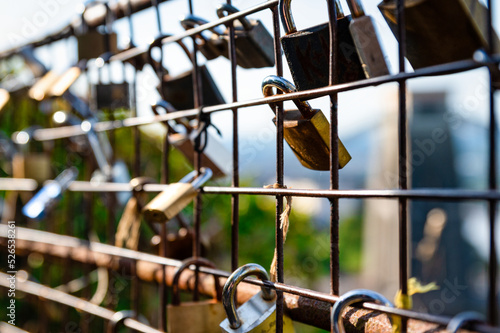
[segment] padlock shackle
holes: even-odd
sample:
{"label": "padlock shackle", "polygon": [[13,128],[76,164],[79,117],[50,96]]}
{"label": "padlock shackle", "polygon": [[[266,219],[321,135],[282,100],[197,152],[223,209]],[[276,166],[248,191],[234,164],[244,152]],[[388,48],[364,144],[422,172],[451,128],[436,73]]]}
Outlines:
{"label": "padlock shackle", "polygon": [[[119,325],[121,324],[127,319],[136,317],[136,315],[135,311],[131,310],[123,310],[113,314],[113,315],[109,321],[107,327],[106,333],[117,333]],[[144,324],[149,325],[147,318],[140,314],[139,314],[138,318],[140,322]]]}
{"label": "padlock shackle", "polygon": [[[187,30],[195,28],[198,26],[203,25],[208,23],[210,22],[200,17],[190,14],[189,14],[185,16],[179,21],[184,29]],[[208,29],[208,30],[217,35],[223,35],[223,32],[217,30],[217,26],[216,27]],[[198,34],[201,38],[206,39],[202,36],[201,32],[200,34]]]}
{"label": "padlock shackle", "polygon": [[351,13],[351,16],[354,18],[365,16],[365,12],[361,2],[361,0],[347,0],[347,3]]}
{"label": "padlock shackle", "polygon": [[[349,306],[356,303],[365,302],[375,302],[380,303],[386,306],[394,307],[390,301],[380,294],[370,290],[362,289],[357,289],[344,293],[334,305],[331,312],[331,322],[333,323],[334,333],[345,333],[341,314],[346,306]],[[388,317],[392,324],[391,316]]]}
{"label": "padlock shackle", "polygon": [[[212,262],[207,259],[203,258],[196,258],[192,257],[184,260],[175,273],[172,283],[172,294],[173,296],[172,301],[172,305],[179,306],[181,302],[180,299],[180,293],[179,282],[181,273],[192,265],[200,267],[206,267],[216,269],[216,265]],[[220,280],[218,276],[214,275],[214,281],[216,292],[214,299],[221,301],[221,289]]]}
{"label": "padlock shackle", "polygon": [[[286,35],[297,32],[297,28],[292,15],[291,8],[291,0],[281,0],[279,4],[279,11],[284,31]],[[335,0],[335,4],[337,13],[337,19],[341,19],[345,16],[343,12],[342,8],[338,0]],[[331,1],[333,0],[326,0]]]}
{"label": "padlock shackle", "polygon": [[[282,77],[274,75],[268,75],[262,82],[262,90],[264,97],[268,97],[273,96],[273,87],[285,93],[292,93],[297,91],[295,87],[291,82],[287,80]],[[305,119],[309,119],[313,117],[315,113],[310,105],[307,101],[303,101],[296,99],[292,100],[299,110],[302,115]],[[275,103],[269,103],[271,109],[275,112]]]}
{"label": "padlock shackle", "polygon": [[[161,59],[157,63],[152,56],[152,52],[153,48],[157,47],[162,48],[163,44],[163,39],[173,36],[168,34],[164,34],[155,39],[150,45],[148,51],[148,62],[152,67],[159,77],[160,81],[163,82],[163,74],[166,74],[166,69],[162,66],[163,59]],[[192,54],[184,43],[180,40],[175,42],[181,46],[193,65],[194,65],[194,60]],[[162,50],[162,57],[164,54]]]}
{"label": "padlock shackle", "polygon": [[[251,263],[240,267],[232,273],[225,283],[222,294],[222,302],[231,328],[236,329],[241,326],[241,321],[237,313],[235,304],[236,304],[235,296],[236,296],[237,285],[244,279],[249,276],[255,276],[264,281],[269,281],[269,276],[266,270],[258,264]],[[275,298],[276,294],[272,289],[263,286],[261,288],[262,296],[266,300],[271,300]]]}
{"label": "padlock shackle", "polygon": [[[167,114],[172,113],[178,111],[172,104],[167,101],[162,99],[163,100],[159,100],[156,104],[151,105],[152,110],[155,115],[160,115],[159,111],[158,113],[158,108],[160,108],[164,109]],[[189,119],[182,117],[184,118],[177,119],[177,123],[178,123],[184,126],[188,132],[192,132],[193,128],[189,123]],[[174,133],[178,132],[166,122],[165,122],[167,127]]]}
{"label": "padlock shackle", "polygon": [[201,173],[197,178],[197,174],[196,170],[191,171],[191,172],[182,178],[179,182],[180,183],[191,183],[192,186],[196,189],[197,189],[201,186],[211,178],[213,173],[211,169],[207,167],[204,167],[200,169]]}
{"label": "padlock shackle", "polygon": [[[223,18],[226,16],[224,15],[227,11],[228,15],[233,14],[239,12],[239,10],[235,7],[231,5],[226,3],[221,3],[217,8],[217,14],[219,18]],[[253,27],[249,20],[245,17],[241,17],[237,19],[241,24],[246,31],[250,31]]]}
{"label": "padlock shackle", "polygon": [[474,311],[466,311],[459,313],[452,318],[447,325],[446,330],[451,333],[457,333],[459,329],[464,328],[473,323],[478,323],[486,321],[484,315]]}

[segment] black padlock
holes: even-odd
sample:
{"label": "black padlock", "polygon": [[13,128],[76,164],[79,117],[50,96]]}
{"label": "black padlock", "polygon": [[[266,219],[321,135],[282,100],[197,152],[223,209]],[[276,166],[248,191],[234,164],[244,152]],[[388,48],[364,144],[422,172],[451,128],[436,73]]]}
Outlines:
{"label": "black padlock", "polygon": [[[222,55],[223,56],[228,57],[228,43],[226,39],[222,38],[223,32],[218,30],[217,28],[213,28],[208,31],[209,32],[205,31],[199,34],[195,35],[195,41],[196,41],[198,50],[200,51],[207,60],[212,60]],[[209,22],[199,17],[192,15],[187,15],[181,20],[181,24],[185,30],[188,30],[197,27],[197,26],[209,23]],[[202,33],[210,33],[210,36],[206,36]]]}
{"label": "black padlock", "polygon": [[[173,105],[175,109],[179,110],[194,109],[193,75],[191,70],[185,72],[174,77],[168,74],[168,71],[163,67],[161,63],[154,60],[151,53],[155,47],[161,47],[163,38],[171,37],[169,35],[162,35],[151,44],[148,51],[149,57],[149,62],[155,70],[161,81],[159,88],[159,92],[163,99],[167,101]],[[203,65],[199,67],[199,74],[201,78],[202,87],[203,105],[208,106],[222,104],[226,103],[215,83],[206,66]],[[193,62],[193,55],[182,41],[177,41],[191,61]]]}
{"label": "black padlock", "polygon": [[[275,65],[274,43],[274,39],[261,22],[262,21],[244,18],[240,18],[234,25],[235,29],[235,40],[237,59],[237,64],[244,68],[256,68],[271,67]],[[239,12],[234,6],[227,4],[221,4],[217,9],[217,14],[219,18],[223,18],[225,13],[232,14]],[[229,29],[226,29],[223,38],[229,41]]]}
{"label": "black padlock", "polygon": [[[299,91],[312,89],[327,86],[329,85],[330,40],[329,33],[329,24],[325,23],[299,31],[297,31],[291,12],[291,0],[281,0],[279,6],[282,22],[286,35],[281,38],[282,46],[296,87]],[[365,78],[364,72],[357,53],[356,48],[349,30],[350,16],[345,17],[337,0],[335,4],[337,8],[337,37],[339,48],[337,74],[338,81],[335,83],[345,83],[363,79]]]}

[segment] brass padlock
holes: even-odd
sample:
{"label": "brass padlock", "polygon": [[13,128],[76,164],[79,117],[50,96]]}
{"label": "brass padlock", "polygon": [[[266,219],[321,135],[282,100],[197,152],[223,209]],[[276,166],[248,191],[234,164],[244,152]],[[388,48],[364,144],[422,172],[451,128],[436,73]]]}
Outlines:
{"label": "brass padlock", "polygon": [[[283,123],[284,137],[286,141],[302,165],[310,169],[317,170],[329,170],[330,166],[330,156],[329,123],[323,113],[318,109],[312,109],[307,101],[293,100],[299,110],[285,110]],[[281,77],[272,75],[266,77],[262,83],[262,89],[265,97],[271,96],[273,87],[280,90],[285,93],[295,92],[296,90],[292,83]],[[352,158],[340,140],[339,139],[338,149],[339,161],[339,168],[344,167]],[[274,111],[273,105],[270,105],[272,110]],[[276,123],[276,117],[272,120]]]}
{"label": "brass padlock", "polygon": [[159,194],[150,202],[144,207],[142,211],[146,220],[151,223],[154,222],[165,223],[174,217],[194,199],[197,195],[197,189],[212,177],[212,171],[208,168],[201,168],[201,174],[197,176],[196,171],[192,171],[178,182],[176,183],[169,184],[168,188]]}
{"label": "brass padlock", "polygon": [[[482,48],[487,49],[487,10],[479,0],[443,0],[439,1],[429,0],[404,1],[405,25],[406,56],[414,69],[437,65],[460,60],[471,59],[475,51]],[[396,38],[398,38],[397,13],[397,0],[386,0],[377,5]],[[494,53],[500,52],[498,36],[494,33]]]}
{"label": "brass padlock", "polygon": [[14,155],[12,162],[13,178],[28,178],[35,179],[38,184],[42,184],[46,180],[50,179],[52,174],[50,157],[47,153],[43,152],[43,147],[34,147],[34,142],[33,137],[34,131],[39,127],[33,126],[20,131],[14,132],[12,136],[12,140],[18,147],[19,152]]}
{"label": "brass padlock", "polygon": [[[228,58],[228,44],[226,39],[222,38],[223,32],[218,30],[217,28],[212,28],[206,33],[211,33],[209,37],[204,35],[203,32],[194,36],[196,41],[198,50],[200,51],[207,60],[212,60],[222,55]],[[185,30],[196,28],[197,26],[209,23],[209,22],[199,17],[192,15],[187,15],[181,20],[181,24]]]}
{"label": "brass padlock", "polygon": [[369,16],[366,16],[360,0],[347,0],[347,3],[351,12],[351,16],[352,18],[349,27],[358,54],[366,77],[369,78],[386,75],[390,74],[384,54],[381,48],[380,42],[377,35],[373,18]]}
{"label": "brass padlock", "polygon": [[[184,119],[175,125],[183,127],[185,131],[183,132],[176,130],[175,126],[170,126],[167,122],[168,139],[170,144],[171,144],[179,150],[192,165],[194,165],[194,158],[195,154],[193,141],[189,139],[189,134],[194,130],[187,119]],[[201,166],[210,168],[212,170],[214,179],[215,178],[225,177],[227,172],[220,160],[227,160],[227,152],[219,142],[210,137],[209,141],[210,143],[203,152],[201,158]],[[159,115],[158,109],[163,108],[167,113],[176,112],[177,110],[169,103],[163,100],[162,100],[151,106],[154,114]],[[213,146],[215,142],[215,148]]]}
{"label": "brass padlock", "polygon": [[[162,98],[172,104],[178,110],[194,109],[193,72],[190,70],[174,77],[168,74],[162,63],[154,60],[151,53],[154,48],[162,46],[161,41],[171,35],[163,35],[157,39],[151,44],[148,52],[150,65],[154,68],[161,81],[159,91]],[[199,74],[201,78],[202,89],[203,105],[208,106],[222,104],[226,104],[206,66],[203,65],[199,67]],[[193,63],[193,56],[189,50],[182,41],[177,41],[188,57]]]}
{"label": "brass padlock", "polygon": [[[330,42],[329,31],[329,24],[326,23],[302,30],[297,31],[291,12],[291,0],[281,0],[279,5],[282,22],[286,35],[280,38],[282,45],[295,85],[299,91],[307,90],[322,87],[329,85]],[[346,83],[364,79],[365,77],[354,42],[349,30],[350,16],[344,16],[338,1],[336,0],[335,3],[337,7],[337,33],[339,49],[337,72],[338,83]]]}
{"label": "brass padlock", "polygon": [[[248,332],[261,333],[266,333],[275,332],[276,328],[276,295],[274,291],[268,288],[263,286],[259,292],[237,309],[236,310],[235,301],[236,287],[245,277],[253,275],[264,281],[270,280],[265,268],[257,264],[248,264],[239,268],[233,272],[224,285],[222,296],[222,300],[227,317],[220,325],[222,332],[235,333],[244,333]],[[285,315],[283,317],[283,333],[291,333],[295,332],[291,319]]]}
{"label": "brass padlock", "polygon": [[62,196],[68,187],[76,178],[78,174],[78,170],[74,167],[67,168],[53,180],[45,184],[22,208],[22,213],[29,218],[38,220],[43,218],[46,214]]}
{"label": "brass padlock", "polygon": [[[250,19],[244,17],[234,22],[235,32],[235,42],[237,58],[237,64],[244,68],[256,68],[271,67],[275,65],[274,43],[274,39],[264,26],[261,21]],[[225,13],[232,14],[239,12],[234,6],[227,4],[221,4],[217,9],[217,15],[221,18],[225,17]],[[229,43],[229,27],[224,33],[223,38]],[[228,58],[228,53],[224,54]]]}
{"label": "brass padlock", "polygon": [[[392,303],[383,296],[377,293],[370,290],[360,289],[356,289],[348,292],[344,294],[337,300],[332,309],[331,314],[331,322],[333,323],[334,333],[345,333],[342,318],[342,313],[346,306],[350,306],[357,303],[366,302],[375,302],[386,306],[393,307]],[[389,316],[389,320],[392,322],[391,316]]]}
{"label": "brass padlock", "polygon": [[167,332],[172,333],[220,333],[219,323],[225,318],[225,313],[221,301],[221,288],[219,278],[214,275],[215,285],[215,297],[210,300],[191,302],[185,302],[181,303],[180,299],[179,284],[180,276],[189,266],[194,265],[201,267],[207,267],[215,269],[217,267],[211,262],[202,258],[190,258],[183,261],[181,266],[177,270],[173,278],[172,285],[172,304],[167,306],[167,316],[168,320],[167,327]]}

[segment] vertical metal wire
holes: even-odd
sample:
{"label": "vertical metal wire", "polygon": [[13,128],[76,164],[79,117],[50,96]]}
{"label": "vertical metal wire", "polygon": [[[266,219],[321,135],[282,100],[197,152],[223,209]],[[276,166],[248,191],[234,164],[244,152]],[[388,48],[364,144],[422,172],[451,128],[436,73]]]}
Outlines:
{"label": "vertical metal wire", "polygon": [[[339,261],[339,200],[335,198],[330,199],[330,294],[339,295],[339,278],[340,274]],[[338,157],[338,93],[330,95],[330,176],[330,189],[334,190],[339,188]],[[338,38],[337,31],[338,27],[337,16],[337,9],[332,0],[327,1],[329,18],[330,45],[329,68],[329,85],[333,85],[337,83],[338,49]],[[333,332],[333,323],[331,323],[331,329]]]}
{"label": "vertical metal wire", "polygon": [[[496,229],[495,223],[496,219],[497,203],[493,200],[488,202],[489,210],[490,243],[489,252],[489,274],[488,283],[489,287],[488,296],[488,320],[491,325],[497,325],[498,321],[497,286],[497,264],[496,243],[495,239]],[[497,134],[494,92],[494,83],[495,75],[489,67],[490,90],[489,95],[489,148],[489,190],[497,190],[497,160],[496,153],[497,149],[496,138]],[[487,52],[489,56],[494,53],[494,36],[492,16],[493,10],[493,1],[488,0],[487,31],[488,48]],[[497,75],[496,79],[499,79]]]}
{"label": "vertical metal wire", "polygon": [[[399,188],[403,190],[408,189],[407,156],[407,123],[406,100],[406,81],[402,79],[399,83],[399,106],[398,129],[398,158]],[[408,201],[404,198],[398,199],[399,207],[399,278],[400,288],[402,295],[407,295],[408,291],[408,243]],[[405,73],[405,57],[406,45],[404,0],[398,0],[397,5],[397,18],[399,47],[398,51],[399,73]],[[401,330],[404,333],[407,331],[407,320],[403,318]]]}
{"label": "vertical metal wire", "polygon": [[[277,103],[275,107],[277,133],[276,134],[276,183],[283,186],[284,180],[284,161],[283,156],[284,152],[283,131],[283,126],[284,114],[283,103]],[[277,258],[277,283],[284,283],[284,266],[283,243],[283,231],[281,227],[280,219],[283,208],[283,196],[279,194],[276,198],[275,231],[275,239]],[[283,76],[283,66],[281,52],[280,37],[279,16],[278,7],[272,7],[273,20],[274,40],[276,67],[276,72],[278,76]],[[282,333],[283,329],[283,312],[284,308],[283,295],[283,291],[277,291],[276,308],[276,332]]]}

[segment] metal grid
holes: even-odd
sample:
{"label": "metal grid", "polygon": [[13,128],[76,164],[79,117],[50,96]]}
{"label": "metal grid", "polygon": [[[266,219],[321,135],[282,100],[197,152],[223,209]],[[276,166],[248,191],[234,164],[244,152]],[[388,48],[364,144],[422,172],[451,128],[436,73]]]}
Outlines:
{"label": "metal grid", "polygon": [[[497,325],[497,266],[495,234],[496,205],[500,195],[497,190],[496,122],[493,79],[490,66],[499,64],[500,58],[492,55],[492,48],[486,51],[491,55],[487,62],[463,61],[407,72],[405,68],[404,3],[400,0],[397,9],[397,20],[399,29],[398,74],[368,79],[346,84],[337,84],[336,72],[338,47],[336,31],[336,9],[332,1],[328,1],[331,40],[330,51],[331,64],[330,73],[330,86],[311,90],[246,101],[238,101],[234,28],[230,26],[229,56],[231,65],[232,103],[203,107],[196,49],[195,45],[193,73],[195,98],[195,109],[151,117],[133,117],[120,121],[105,121],[96,123],[94,128],[98,132],[127,127],[134,127],[134,176],[140,176],[140,135],[137,126],[228,110],[232,114],[233,136],[233,159],[232,182],[230,187],[220,187],[206,186],[200,190],[194,204],[194,237],[193,257],[201,257],[200,230],[203,194],[231,195],[231,270],[238,269],[239,219],[239,195],[267,195],[276,197],[275,236],[278,264],[277,283],[248,280],[250,284],[265,285],[277,291],[276,332],[283,332],[284,294],[294,295],[332,304],[338,300],[339,288],[339,198],[382,198],[399,200],[399,277],[401,293],[406,294],[408,290],[408,201],[412,199],[453,201],[458,200],[476,200],[489,202],[489,231],[488,323],[493,326]],[[481,67],[490,68],[489,113],[489,147],[488,158],[489,190],[483,191],[436,189],[410,190],[408,182],[407,158],[408,126],[406,103],[406,81],[414,78],[462,72]],[[303,190],[248,188],[240,187],[239,165],[238,114],[251,106],[276,103],[276,184],[284,185],[283,107],[282,102],[297,99],[308,99],[330,96],[330,187],[324,190]],[[396,81],[399,85],[398,148],[399,190],[339,190],[338,156],[337,125],[337,93]],[[283,231],[280,227],[280,216],[283,209],[283,196],[327,197],[330,202],[330,295],[285,284],[283,265]],[[162,40],[162,44],[173,43],[224,23],[232,24],[233,20],[261,11],[270,10],[272,15],[276,65],[276,75],[283,76],[283,65],[281,55],[278,1],[273,0]],[[444,325],[449,322],[449,318],[387,307],[370,303],[362,303],[363,308],[401,316],[403,320],[402,332],[407,332],[407,319],[411,318]],[[124,258],[157,263],[161,265],[177,267],[179,262],[125,250],[98,248],[94,246],[92,252],[103,253]],[[84,134],[80,126],[35,130],[34,139],[41,141],[59,139]],[[72,191],[94,193],[130,190],[130,184],[102,183],[97,189],[88,182],[75,182],[68,188]],[[167,270],[163,268],[160,280],[160,306],[163,312],[167,303]],[[198,284],[199,274],[211,274],[222,277],[228,277],[229,273],[200,267],[196,269],[195,295],[199,289]],[[164,163],[162,179],[168,185],[169,179],[169,143],[166,139],[163,159]],[[488,0],[488,43],[492,46],[494,35],[492,25],[493,1]],[[41,46],[73,34],[72,30],[65,29],[60,33],[32,45]],[[4,189],[12,187],[19,191],[33,190],[33,184],[28,180],[15,186],[10,183],[0,182]],[[135,49],[113,56],[112,60],[127,60],[146,50]],[[135,282],[132,292],[132,310],[138,312],[139,285]],[[88,215],[86,219],[88,228],[92,228],[92,195],[85,198]],[[167,185],[149,184],[144,186],[144,191],[160,192]],[[477,324],[473,328],[483,332],[498,331],[494,327]],[[129,14],[147,7],[151,4],[142,1],[135,9],[129,6]],[[200,173],[201,155],[195,152],[195,170]],[[162,312],[159,328],[166,332],[166,318]],[[57,245],[57,241],[41,241],[40,234],[34,243]],[[99,310],[104,318],[111,319],[114,313]],[[97,25],[104,23],[104,18],[98,17],[89,24]],[[161,230],[161,239],[166,240],[166,227]],[[19,51],[13,50],[0,55],[5,57]],[[70,305],[70,300],[52,300]],[[167,250],[163,246],[159,254],[164,256]],[[192,0],[188,0],[191,14],[193,10]],[[116,7],[117,17],[123,14]],[[152,1],[152,5],[158,7],[158,1]],[[155,331],[144,327],[143,332]],[[132,267],[137,267],[137,260]],[[132,269],[137,276],[136,268]]]}

